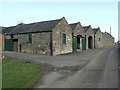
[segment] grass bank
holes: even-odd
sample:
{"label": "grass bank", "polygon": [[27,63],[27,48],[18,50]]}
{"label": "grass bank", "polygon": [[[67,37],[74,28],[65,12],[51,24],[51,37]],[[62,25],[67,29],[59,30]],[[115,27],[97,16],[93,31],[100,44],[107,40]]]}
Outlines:
{"label": "grass bank", "polygon": [[14,58],[9,57],[5,57],[2,61],[2,88],[27,88],[34,84],[36,80],[40,77],[41,73],[40,68],[40,64],[35,63],[31,62],[32,63],[26,63],[25,60],[22,60]]}

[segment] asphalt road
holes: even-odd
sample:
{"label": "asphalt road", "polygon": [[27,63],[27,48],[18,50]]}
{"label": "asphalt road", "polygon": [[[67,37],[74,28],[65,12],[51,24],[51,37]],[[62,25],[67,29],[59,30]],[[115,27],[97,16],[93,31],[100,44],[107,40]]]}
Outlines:
{"label": "asphalt road", "polygon": [[[58,72],[53,72],[47,75],[43,78],[44,84],[35,86],[38,88],[118,88],[118,48],[117,46],[113,48],[107,48],[103,50],[99,53],[94,54],[94,56],[90,62],[85,66],[77,72],[71,75],[64,75]],[[87,58],[89,58],[88,56]]]}
{"label": "asphalt road", "polygon": [[[43,76],[42,79],[38,80],[38,82],[32,87],[37,88],[118,88],[118,51],[118,47],[116,46],[114,47],[113,47],[101,49],[87,50],[79,52],[74,54],[62,55],[55,57],[40,55],[27,54],[11,52],[5,52],[2,54],[9,56],[10,56],[27,59],[28,60],[33,60],[40,63],[42,62],[43,63],[46,65],[42,65],[45,67],[50,66],[47,68],[51,68],[52,66],[52,70],[48,73]],[[43,70],[48,72],[51,69],[45,69]],[[83,65],[83,66],[81,69],[81,65]],[[64,67],[61,67],[61,65],[64,66]],[[65,67],[66,65],[68,67]],[[46,64],[50,64],[48,65]],[[74,71],[73,69],[74,67]]]}
{"label": "asphalt road", "polygon": [[63,83],[62,83],[55,87],[67,87],[74,88],[72,87],[77,88],[118,88],[118,55],[117,57],[118,53],[117,50],[119,49],[116,47],[114,48],[109,48],[102,51],[104,52],[102,52],[97,55],[96,54],[92,61],[81,70],[79,71],[74,75],[69,78]]}

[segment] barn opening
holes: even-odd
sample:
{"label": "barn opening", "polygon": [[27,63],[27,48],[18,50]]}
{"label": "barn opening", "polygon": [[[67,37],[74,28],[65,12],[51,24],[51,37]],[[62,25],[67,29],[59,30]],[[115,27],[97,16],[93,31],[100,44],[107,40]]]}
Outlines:
{"label": "barn opening", "polygon": [[77,49],[82,49],[82,36],[81,35],[77,35]]}
{"label": "barn opening", "polygon": [[18,51],[18,39],[5,39],[5,51]]}
{"label": "barn opening", "polygon": [[93,42],[92,44],[93,39],[92,36],[89,36],[88,39],[88,48],[91,49],[92,49],[93,45],[92,46]]}
{"label": "barn opening", "polygon": [[18,39],[13,39],[13,51],[19,52],[18,51]]}

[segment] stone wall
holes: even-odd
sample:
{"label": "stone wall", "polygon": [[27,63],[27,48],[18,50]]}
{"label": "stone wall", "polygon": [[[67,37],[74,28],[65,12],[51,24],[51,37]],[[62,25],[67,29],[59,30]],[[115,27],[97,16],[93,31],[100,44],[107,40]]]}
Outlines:
{"label": "stone wall", "polygon": [[2,34],[0,34],[0,51],[2,51],[3,47],[3,45]]}
{"label": "stone wall", "polygon": [[14,35],[14,38],[18,38],[18,49],[20,52],[20,44],[21,46],[21,52],[27,52],[39,54],[45,54],[50,55],[51,54],[50,47],[50,32],[42,32],[40,33],[32,33],[32,44],[28,43],[28,34],[24,34]]}
{"label": "stone wall", "polygon": [[78,50],[83,50],[82,45],[83,45],[82,42],[82,38],[85,37],[85,32],[83,28],[80,23],[78,23],[75,28],[73,31],[72,29],[73,33],[74,36],[81,35],[83,37],[80,37],[80,42],[79,49],[76,50],[80,51]]}
{"label": "stone wall", "polygon": [[103,36],[101,31],[99,29],[95,35],[95,48],[99,48],[103,47],[103,43],[102,42]]}
{"label": "stone wall", "polygon": [[79,24],[78,23],[76,27],[73,31],[74,36],[81,35],[83,37],[85,37],[85,33],[83,27]]}
{"label": "stone wall", "polygon": [[103,34],[102,41],[102,47],[110,47],[115,45],[114,38],[108,35],[109,36],[107,36]]}
{"label": "stone wall", "polygon": [[[18,39],[18,51],[30,53],[42,54],[51,55],[51,54],[53,55],[57,55],[67,53],[71,53],[72,51],[72,31],[68,23],[64,17],[63,20],[62,18],[56,26],[55,26],[51,32],[44,32],[36,33],[32,33],[32,43],[33,44],[29,43],[29,34],[23,34],[13,35],[13,39]],[[62,41],[62,34],[66,34],[66,44],[63,44]]]}
{"label": "stone wall", "polygon": [[[72,51],[72,31],[67,21],[63,18],[55,27],[52,31],[52,41],[53,45],[52,49],[53,51],[53,55],[57,55],[67,53],[71,53]],[[62,41],[62,34],[66,34],[66,44],[63,44]]]}
{"label": "stone wall", "polygon": [[85,35],[86,33],[86,49],[90,49],[88,47],[88,37],[91,36],[92,38],[92,48],[94,48],[94,33],[91,27],[86,31]]}
{"label": "stone wall", "polygon": [[0,51],[3,51],[4,50],[4,46],[5,40],[4,41],[4,36],[1,32],[0,37]]}

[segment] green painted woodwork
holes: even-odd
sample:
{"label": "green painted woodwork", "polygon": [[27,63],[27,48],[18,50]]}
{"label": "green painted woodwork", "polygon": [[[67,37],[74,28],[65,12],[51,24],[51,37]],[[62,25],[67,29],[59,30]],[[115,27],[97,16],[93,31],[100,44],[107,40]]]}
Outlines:
{"label": "green painted woodwork", "polygon": [[13,44],[12,39],[5,39],[5,51],[13,51]]}
{"label": "green painted woodwork", "polygon": [[82,39],[82,49],[85,50],[86,50],[86,38],[84,36]]}
{"label": "green painted woodwork", "polygon": [[77,50],[77,38],[73,36],[73,52],[76,52]]}
{"label": "green painted woodwork", "polygon": [[32,33],[28,34],[29,39],[29,43],[32,44],[32,34],[30,34]]}
{"label": "green painted woodwork", "polygon": [[66,34],[62,34],[62,43],[65,44],[66,44]]}

